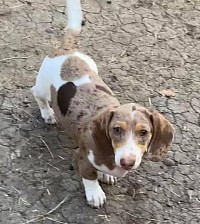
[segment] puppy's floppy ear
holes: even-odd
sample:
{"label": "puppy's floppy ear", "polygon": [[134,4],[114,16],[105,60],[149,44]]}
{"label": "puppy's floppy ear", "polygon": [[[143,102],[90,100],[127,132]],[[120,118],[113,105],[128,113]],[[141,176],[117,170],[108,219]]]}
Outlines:
{"label": "puppy's floppy ear", "polygon": [[109,138],[109,126],[112,119],[114,115],[114,109],[109,109],[105,111],[96,117],[93,122],[93,127],[94,127],[99,130],[98,131],[99,133],[101,132],[105,132],[106,136]]}
{"label": "puppy's floppy ear", "polygon": [[109,168],[112,168],[113,164],[111,157],[115,158],[114,157],[114,151],[113,149],[111,140],[109,136],[109,129],[110,123],[114,115],[114,110],[110,109],[112,110],[107,110],[99,115],[94,119],[92,124],[91,127],[92,137],[94,141],[95,145],[95,152],[96,156],[98,153],[98,160],[100,164],[97,165],[101,165],[103,162],[107,161],[107,165],[111,167]]}
{"label": "puppy's floppy ear", "polygon": [[153,161],[156,162],[161,161],[166,155],[169,150],[173,139],[174,133],[174,129],[171,123],[159,113],[157,111],[153,110],[149,110],[150,115],[150,119],[153,127],[153,133],[148,149],[148,158]]}
{"label": "puppy's floppy ear", "polygon": [[102,122],[102,129],[105,129],[107,137],[109,138],[109,129],[110,123],[114,115],[114,110],[109,110],[104,114]]}

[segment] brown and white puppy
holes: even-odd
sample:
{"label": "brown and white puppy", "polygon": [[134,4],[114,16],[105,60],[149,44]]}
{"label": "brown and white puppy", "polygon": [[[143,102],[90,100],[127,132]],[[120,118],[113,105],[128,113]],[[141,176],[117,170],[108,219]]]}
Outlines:
{"label": "brown and white puppy", "polygon": [[[133,103],[121,105],[111,90],[102,80],[98,75],[97,67],[95,63],[90,57],[75,50],[74,45],[75,38],[81,30],[82,14],[81,9],[80,0],[67,0],[68,18],[68,23],[61,47],[52,51],[52,53],[44,59],[38,74],[36,81],[36,85],[32,88],[32,92],[39,106],[42,116],[46,123],[53,124],[57,121],[63,125],[67,133],[71,135],[79,147],[77,155],[80,174],[82,178],[88,203],[95,207],[99,207],[103,205],[106,198],[104,193],[98,182],[98,179],[111,184],[115,182],[117,177],[123,177],[130,169],[135,169],[140,165],[143,154],[148,151],[149,158],[154,161],[160,161],[168,151],[173,138],[173,128],[169,121],[156,111],[147,109]],[[52,105],[52,109],[49,105],[50,101]]]}

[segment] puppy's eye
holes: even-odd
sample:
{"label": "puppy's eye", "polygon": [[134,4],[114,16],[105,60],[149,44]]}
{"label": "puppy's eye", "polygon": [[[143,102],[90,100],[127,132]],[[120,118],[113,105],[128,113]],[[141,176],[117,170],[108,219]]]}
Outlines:
{"label": "puppy's eye", "polygon": [[148,132],[148,131],[143,129],[143,130],[140,131],[140,136],[146,136]]}
{"label": "puppy's eye", "polygon": [[119,127],[114,127],[113,129],[115,134],[119,135],[120,133],[121,135],[121,128]]}

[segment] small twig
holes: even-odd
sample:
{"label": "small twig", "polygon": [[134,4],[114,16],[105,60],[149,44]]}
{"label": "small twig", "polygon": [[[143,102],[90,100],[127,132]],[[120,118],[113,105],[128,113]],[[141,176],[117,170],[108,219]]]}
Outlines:
{"label": "small twig", "polygon": [[50,197],[51,194],[48,188],[46,188],[48,194]]}
{"label": "small twig", "polygon": [[0,59],[0,62],[14,59],[27,59],[31,57],[33,57],[33,55],[25,57],[12,57],[8,58]]}
{"label": "small twig", "polygon": [[151,108],[152,104],[150,96],[148,99],[149,101],[149,105]]}
{"label": "small twig", "polygon": [[106,215],[101,214],[97,216],[102,217],[103,217],[109,222],[110,222],[109,217]]}
{"label": "small twig", "polygon": [[175,179],[171,177],[169,178],[176,182],[182,186],[186,189],[189,189],[182,184],[182,183]]}
{"label": "small twig", "polygon": [[33,118],[39,123],[41,124],[41,122],[35,117],[31,114],[25,110],[21,108],[17,107],[19,106],[13,105],[15,107],[20,110],[25,112],[27,114]]}
{"label": "small twig", "polygon": [[31,204],[22,198],[19,198],[19,201],[26,205],[30,205]]}
{"label": "small twig", "polygon": [[47,164],[57,170],[61,170],[60,169],[54,166],[47,162],[46,161]]}
{"label": "small twig", "polygon": [[136,218],[137,217],[133,215],[128,212],[125,211],[125,213],[131,216],[132,217]]}
{"label": "small twig", "polygon": [[52,213],[60,207],[69,197],[68,194],[56,207],[52,209],[48,212],[43,215],[48,215]]}
{"label": "small twig", "polygon": [[22,5],[11,6],[8,8],[12,9],[24,6],[24,4],[20,4]]}
{"label": "small twig", "polygon": [[42,137],[41,135],[33,134],[32,135],[39,138],[43,138]]}
{"label": "small twig", "polygon": [[57,223],[66,224],[68,224],[66,222],[62,222],[49,217],[46,217],[46,219],[48,219]]}
{"label": "small twig", "polygon": [[26,224],[37,221],[39,219],[43,218],[48,215],[52,213],[60,207],[69,197],[68,194],[58,205],[49,211],[34,218],[30,220],[23,224]]}
{"label": "small twig", "polygon": [[126,51],[125,49],[120,55],[120,57],[123,57],[125,55]]}
{"label": "small twig", "polygon": [[17,120],[21,122],[22,120],[18,118],[18,117],[13,114],[11,115]]}
{"label": "small twig", "polygon": [[65,160],[65,158],[59,155],[57,156],[63,160]]}
{"label": "small twig", "polygon": [[46,142],[40,137],[40,139],[44,144],[48,150],[52,158],[54,159],[54,156]]}
{"label": "small twig", "polygon": [[172,189],[166,188],[164,186],[164,188],[172,193],[178,197],[182,197],[181,196],[171,190]]}
{"label": "small twig", "polygon": [[0,187],[0,190],[7,191],[7,189],[2,187]]}
{"label": "small twig", "polygon": [[11,187],[19,194],[20,194],[22,193],[13,186]]}
{"label": "small twig", "polygon": [[44,222],[45,218],[46,217],[40,216],[42,217],[38,217],[28,221],[26,223],[22,223],[24,224],[31,223],[36,221],[40,221],[43,220]]}
{"label": "small twig", "polygon": [[[174,192],[170,189],[166,187],[163,185],[161,185],[161,189],[162,188],[169,191],[178,197],[182,197],[181,196]],[[154,182],[158,184],[158,180],[157,182],[155,179],[148,177],[149,181],[150,180],[156,181]],[[160,185],[160,184],[159,183],[159,185]]]}

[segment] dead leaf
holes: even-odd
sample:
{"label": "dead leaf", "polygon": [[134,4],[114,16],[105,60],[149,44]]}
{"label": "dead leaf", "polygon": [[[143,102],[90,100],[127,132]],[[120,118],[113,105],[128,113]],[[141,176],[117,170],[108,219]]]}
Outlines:
{"label": "dead leaf", "polygon": [[162,96],[169,97],[174,97],[176,94],[170,89],[165,89],[167,90],[162,90],[158,91]]}

